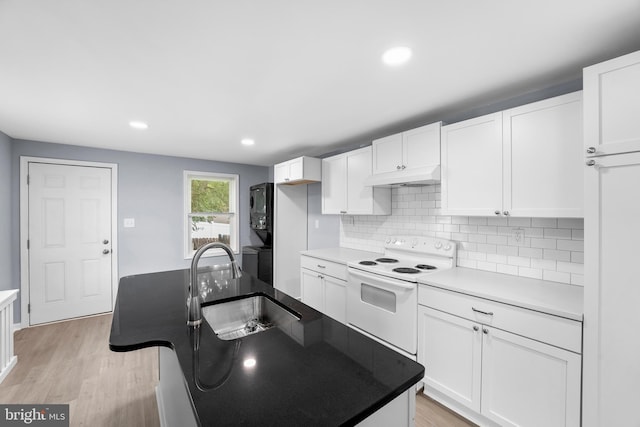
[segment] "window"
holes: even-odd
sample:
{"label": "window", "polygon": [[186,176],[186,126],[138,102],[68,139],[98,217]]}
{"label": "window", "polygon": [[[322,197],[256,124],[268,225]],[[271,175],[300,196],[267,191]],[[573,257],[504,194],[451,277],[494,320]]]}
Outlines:
{"label": "window", "polygon": [[[238,175],[188,171],[184,171],[184,190],[185,202],[184,206],[185,218],[185,259],[191,258],[197,249],[204,244],[217,241],[227,244],[234,252],[238,252],[239,231],[237,210],[238,206]],[[208,250],[205,256],[215,256],[224,254],[222,249]]]}

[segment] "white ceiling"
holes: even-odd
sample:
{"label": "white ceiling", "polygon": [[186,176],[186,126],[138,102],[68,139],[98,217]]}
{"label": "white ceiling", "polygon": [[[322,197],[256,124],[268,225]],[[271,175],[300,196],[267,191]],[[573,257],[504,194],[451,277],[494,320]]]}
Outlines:
{"label": "white ceiling", "polygon": [[[459,108],[469,108],[579,78],[584,66],[640,49],[640,0],[325,0],[321,1],[283,0],[0,0],[0,130],[13,138],[262,165],[269,165],[303,154],[316,155],[331,151],[340,145],[379,134],[411,118],[430,117]],[[399,68],[387,68],[379,59],[385,48],[403,44],[413,49],[413,60]],[[131,119],[149,122],[147,131],[132,130],[127,124]],[[256,140],[254,147],[244,147],[238,142],[246,136]]]}

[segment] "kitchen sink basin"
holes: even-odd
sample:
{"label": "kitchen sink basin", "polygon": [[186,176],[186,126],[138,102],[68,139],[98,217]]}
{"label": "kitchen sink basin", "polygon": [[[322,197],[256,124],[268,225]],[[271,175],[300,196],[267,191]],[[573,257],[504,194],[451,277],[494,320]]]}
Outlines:
{"label": "kitchen sink basin", "polygon": [[202,315],[220,339],[229,340],[240,338],[275,327],[285,328],[289,329],[291,323],[299,321],[300,317],[265,295],[254,295],[243,298],[202,307]]}

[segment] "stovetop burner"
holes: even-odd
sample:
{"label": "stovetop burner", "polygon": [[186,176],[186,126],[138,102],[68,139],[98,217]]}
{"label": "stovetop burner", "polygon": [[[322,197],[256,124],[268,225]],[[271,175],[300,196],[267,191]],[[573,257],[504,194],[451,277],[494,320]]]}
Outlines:
{"label": "stovetop burner", "polygon": [[414,267],[421,270],[433,270],[438,268],[432,265],[424,264],[419,264]]}
{"label": "stovetop burner", "polygon": [[370,266],[377,265],[377,262],[373,261],[360,261],[359,264],[364,265]]}
{"label": "stovetop burner", "polygon": [[398,261],[398,260],[393,258],[389,258],[383,257],[384,258],[380,258],[376,259],[377,262],[384,263],[397,263]]}
{"label": "stovetop burner", "polygon": [[420,270],[416,269],[417,268],[403,267],[397,267],[399,268],[395,268],[391,271],[398,273],[413,274],[420,273]]}

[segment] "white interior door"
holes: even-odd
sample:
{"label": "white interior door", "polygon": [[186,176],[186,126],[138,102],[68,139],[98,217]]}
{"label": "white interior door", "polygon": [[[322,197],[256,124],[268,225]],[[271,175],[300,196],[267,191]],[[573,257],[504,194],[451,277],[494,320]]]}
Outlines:
{"label": "white interior door", "polygon": [[111,168],[104,168],[30,162],[28,194],[29,206],[29,287],[30,321],[31,325],[111,311],[112,305],[112,249]]}

